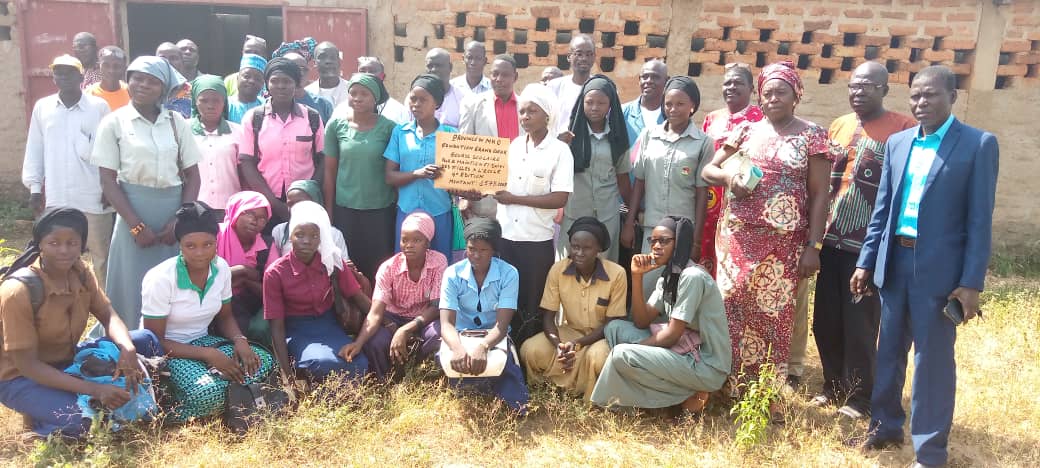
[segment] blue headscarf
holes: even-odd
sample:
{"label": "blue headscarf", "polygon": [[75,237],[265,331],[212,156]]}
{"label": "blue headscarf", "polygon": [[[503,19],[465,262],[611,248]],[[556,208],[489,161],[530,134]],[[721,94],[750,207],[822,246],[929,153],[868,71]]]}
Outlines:
{"label": "blue headscarf", "polygon": [[164,59],[154,56],[140,56],[133,61],[127,68],[127,82],[130,82],[130,76],[134,73],[144,73],[152,76],[160,80],[163,84],[163,90],[158,103],[161,107],[165,106],[172,96],[188,82],[169,62]]}

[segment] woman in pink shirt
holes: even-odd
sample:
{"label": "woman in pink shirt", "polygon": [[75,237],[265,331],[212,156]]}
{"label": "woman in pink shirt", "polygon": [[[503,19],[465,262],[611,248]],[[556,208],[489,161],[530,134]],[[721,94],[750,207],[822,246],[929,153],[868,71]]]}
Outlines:
{"label": "woman in pink shirt", "polygon": [[435,233],[435,222],[431,216],[422,211],[409,214],[402,222],[400,245],[401,251],[383,263],[378,269],[372,305],[364,325],[355,342],[345,348],[346,359],[350,360],[363,351],[369,362],[369,370],[381,378],[396,379],[403,377],[403,367],[416,352],[419,359],[425,359],[437,352],[440,346],[439,317],[438,307],[442,275],[447,266],[447,258],[441,253],[429,248]]}
{"label": "woman in pink shirt", "polygon": [[227,120],[228,101],[226,88],[219,77],[212,75],[201,75],[192,83],[192,116],[189,125],[203,157],[198,164],[201,181],[198,200],[213,208],[218,219],[222,218],[229,196],[241,190],[237,169],[241,126]]}
{"label": "woman in pink shirt", "polygon": [[257,192],[245,191],[232,195],[228,200],[223,222],[220,223],[217,239],[217,254],[226,261],[231,268],[232,278],[232,310],[240,328],[250,338],[262,341],[266,340],[268,331],[265,322],[254,320],[262,305],[262,281],[265,267],[275,259],[270,256],[270,239],[265,239],[261,233],[271,214],[271,207],[264,196]]}

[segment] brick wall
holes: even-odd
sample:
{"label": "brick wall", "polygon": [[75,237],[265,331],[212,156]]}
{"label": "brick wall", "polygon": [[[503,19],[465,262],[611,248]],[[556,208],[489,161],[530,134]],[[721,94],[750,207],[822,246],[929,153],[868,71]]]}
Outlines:
{"label": "brick wall", "polygon": [[0,68],[0,81],[6,84],[0,87],[0,107],[7,109],[4,116],[3,125],[0,125],[0,141],[4,142],[0,151],[0,187],[20,182],[21,166],[27,126],[23,92],[24,85],[20,45],[19,41],[15,40],[16,12],[13,4],[0,2],[0,62],[7,66]]}

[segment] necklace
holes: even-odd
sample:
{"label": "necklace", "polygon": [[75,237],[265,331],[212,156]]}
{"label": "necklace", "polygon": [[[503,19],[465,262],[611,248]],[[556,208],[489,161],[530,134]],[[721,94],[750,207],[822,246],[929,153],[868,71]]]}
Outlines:
{"label": "necklace", "polygon": [[798,120],[796,116],[792,116],[788,122],[778,129],[774,124],[774,130],[778,135],[782,135],[788,128]]}

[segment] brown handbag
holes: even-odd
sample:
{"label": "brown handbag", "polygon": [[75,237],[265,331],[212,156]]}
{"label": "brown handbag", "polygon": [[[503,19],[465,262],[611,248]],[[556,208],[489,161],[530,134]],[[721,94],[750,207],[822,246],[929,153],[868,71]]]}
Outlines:
{"label": "brown handbag", "polygon": [[331,284],[334,303],[334,307],[337,320],[348,335],[357,336],[362,327],[367,311],[362,312],[359,308],[352,304],[348,304],[342,296],[338,283],[338,279],[340,271],[338,268],[334,268],[331,277]]}

